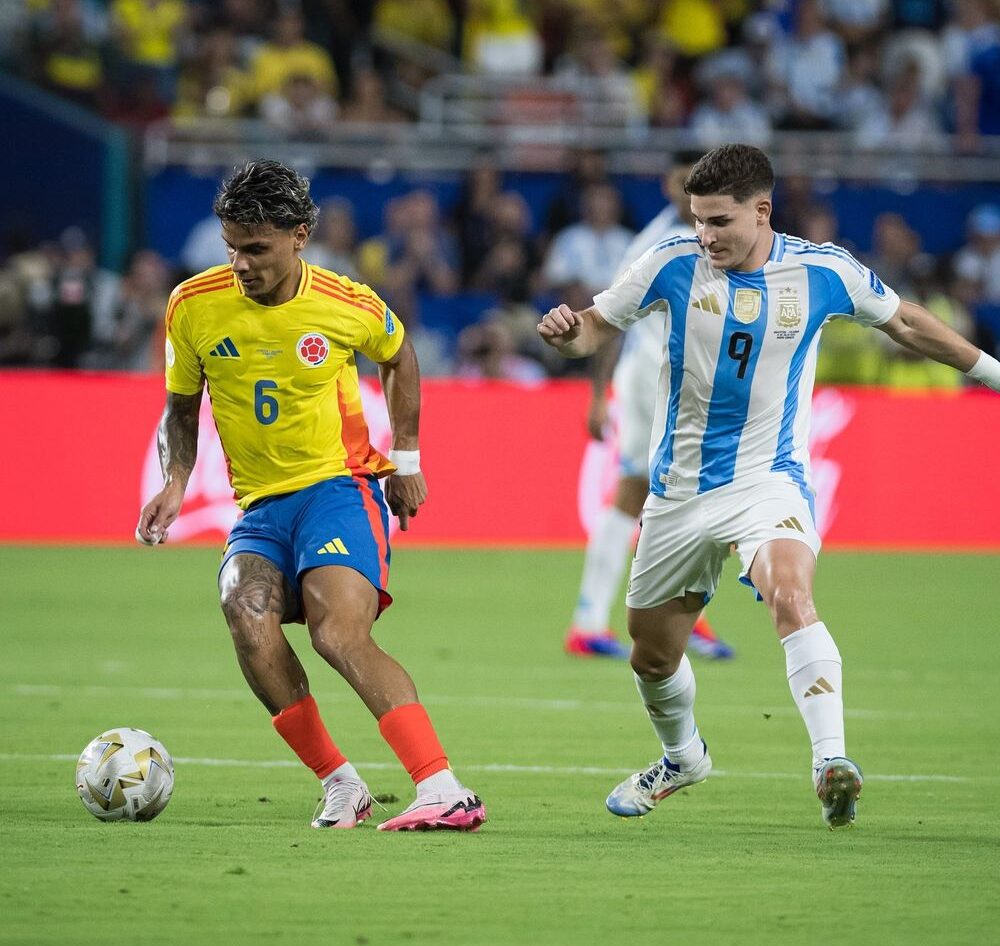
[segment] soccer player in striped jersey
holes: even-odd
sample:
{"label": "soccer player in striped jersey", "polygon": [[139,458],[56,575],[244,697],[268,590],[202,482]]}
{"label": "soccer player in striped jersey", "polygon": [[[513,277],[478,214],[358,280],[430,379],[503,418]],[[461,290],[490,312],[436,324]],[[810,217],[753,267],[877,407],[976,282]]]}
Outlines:
{"label": "soccer player in striped jersey", "polygon": [[[611,343],[595,355],[592,373],[593,389],[587,424],[593,437],[603,439],[608,416],[607,387],[612,378],[618,412],[618,447],[620,472],[612,504],[600,513],[588,540],[581,583],[572,622],[564,643],[567,653],[627,659],[629,650],[610,628],[611,605],[621,585],[636,527],[648,490],[648,456],[664,330],[664,313],[658,312],[639,322],[624,335],[622,345]],[[682,183],[701,154],[681,153],[663,180],[663,191],[669,202],[632,241],[619,264],[618,276],[654,245],[676,236],[694,236],[693,222]],[[732,658],[734,650],[714,633],[703,614],[694,626],[686,649],[711,660]]]}
{"label": "soccer player in striped jersey", "polygon": [[[372,624],[392,600],[386,589],[390,557],[386,503],[404,531],[427,495],[418,450],[420,393],[418,364],[401,322],[372,290],[300,258],[318,215],[307,180],[275,161],[244,164],[222,186],[214,203],[230,261],[187,280],[173,291],[166,314],[166,406],[158,433],[164,487],[141,511],[135,537],[146,545],[162,542],[179,512],[196,456],[199,407],[206,386],[238,503],[244,512],[225,545],[218,579],[222,606],[245,679],[271,715],[274,728],[324,785],[324,799],[312,822],[314,827],[353,828],[371,815],[372,800],[364,781],[326,731],[303,668],[282,630],[282,623],[301,621],[307,624],[312,646],[354,689],[378,722],[379,730],[415,782],[416,800],[401,814],[379,825],[380,830],[477,829],[487,818],[481,800],[457,780],[407,672],[371,639]],[[361,406],[355,351],[378,363],[393,434],[393,447],[386,458],[371,446]]]}
{"label": "soccer player in striped jersey", "polygon": [[713,765],[694,718],[695,679],[684,648],[694,622],[715,591],[725,557],[734,545],[743,565],[740,578],[766,603],[785,653],[787,680],[811,742],[814,785],[829,828],[852,824],[863,781],[860,767],[845,754],[841,656],[813,601],[813,581],[820,540],[815,528],[808,451],[809,414],[820,329],[833,315],[877,328],[906,348],[954,368],[1000,391],[1000,362],[975,347],[918,305],[904,301],[843,249],[773,232],[770,220],[774,174],[766,154],[748,145],[725,145],[703,156],[685,180],[697,237],[668,239],[648,251],[587,309],[576,313],[563,304],[543,316],[538,333],[567,357],[583,357],[651,312],[666,312],[664,348],[650,456],[650,486],[626,599],[635,681],[664,754],[615,788],[606,800],[609,811],[622,816],[642,816],[676,790],[706,779]]}

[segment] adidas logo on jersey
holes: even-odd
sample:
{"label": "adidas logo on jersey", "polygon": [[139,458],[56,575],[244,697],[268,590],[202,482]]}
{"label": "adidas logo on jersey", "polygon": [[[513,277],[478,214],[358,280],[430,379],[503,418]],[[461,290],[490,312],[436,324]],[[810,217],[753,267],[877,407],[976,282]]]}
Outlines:
{"label": "adidas logo on jersey", "polygon": [[814,696],[821,695],[825,693],[829,694],[834,692],[832,685],[822,677],[819,677],[815,683],[803,694],[804,698],[808,698]]}
{"label": "adidas logo on jersey", "polygon": [[316,554],[341,554],[345,555],[349,554],[348,550],[340,538],[338,537],[330,540],[322,547],[316,550]]}
{"label": "adidas logo on jersey", "polygon": [[804,533],[805,531],[798,519],[795,517],[790,517],[776,524],[774,528],[790,528]]}
{"label": "adidas logo on jersey", "polygon": [[718,299],[714,293],[711,293],[691,304],[693,307],[702,311],[716,315],[722,314]]}
{"label": "adidas logo on jersey", "polygon": [[227,336],[209,353],[214,357],[232,357],[239,358],[240,354],[231,338]]}

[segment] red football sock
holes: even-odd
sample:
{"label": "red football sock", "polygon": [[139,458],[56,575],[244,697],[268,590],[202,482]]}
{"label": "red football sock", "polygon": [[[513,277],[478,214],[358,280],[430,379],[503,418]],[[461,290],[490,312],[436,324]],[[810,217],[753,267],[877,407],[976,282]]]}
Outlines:
{"label": "red football sock", "polygon": [[707,620],[703,616],[699,617],[694,626],[694,634],[708,641],[716,641],[717,638]]}
{"label": "red football sock", "polygon": [[333,742],[319,714],[318,707],[311,694],[284,709],[271,719],[274,727],[303,763],[314,771],[321,780],[348,760]]}
{"label": "red football sock", "polygon": [[381,734],[397,756],[415,783],[449,767],[448,760],[426,711],[420,703],[413,703],[394,708],[380,718],[379,727]]}

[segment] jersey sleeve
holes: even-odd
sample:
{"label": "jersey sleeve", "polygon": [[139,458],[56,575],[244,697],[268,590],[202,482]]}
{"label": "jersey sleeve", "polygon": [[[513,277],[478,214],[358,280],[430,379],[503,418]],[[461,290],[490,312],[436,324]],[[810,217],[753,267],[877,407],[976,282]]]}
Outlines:
{"label": "jersey sleeve", "polygon": [[609,324],[624,331],[656,309],[666,308],[666,303],[658,298],[650,299],[650,290],[654,279],[661,266],[655,247],[645,252],[640,258],[622,271],[612,286],[595,296],[594,305],[600,314]]}
{"label": "jersey sleeve", "polygon": [[203,376],[202,367],[188,333],[190,327],[182,301],[172,298],[168,306],[166,318],[165,362],[166,388],[172,393],[187,395],[197,394],[202,390]]}
{"label": "jersey sleeve", "polygon": [[403,325],[396,315],[376,293],[366,286],[354,284],[355,288],[364,290],[365,302],[362,306],[365,312],[382,313],[374,318],[364,317],[363,323],[364,328],[354,348],[375,363],[383,363],[394,357],[401,347],[405,333]]}
{"label": "jersey sleeve", "polygon": [[895,314],[900,304],[900,298],[896,292],[884,284],[873,270],[854,260],[854,265],[849,268],[845,281],[845,287],[854,309],[853,313],[843,313],[846,317],[863,325],[873,327],[883,324]]}

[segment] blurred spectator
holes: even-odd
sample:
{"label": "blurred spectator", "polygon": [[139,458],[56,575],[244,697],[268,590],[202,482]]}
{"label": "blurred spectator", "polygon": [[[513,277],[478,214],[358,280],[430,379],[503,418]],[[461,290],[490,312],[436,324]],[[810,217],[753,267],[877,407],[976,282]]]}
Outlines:
{"label": "blurred spectator", "polygon": [[889,21],[890,7],[890,0],[824,0],[823,8],[829,20],[829,25],[841,38],[847,46],[851,47],[877,39]]}
{"label": "blurred spectator", "polygon": [[462,279],[466,284],[478,268],[489,249],[492,238],[491,230],[494,201],[500,195],[501,179],[500,173],[491,157],[481,157],[467,173],[453,215],[460,246]]}
{"label": "blurred spectator", "polygon": [[961,34],[955,55],[953,93],[954,97],[956,129],[962,150],[972,151],[977,149],[981,135],[1000,135],[1000,4],[995,0],[957,0],[958,24]]}
{"label": "blurred spectator", "polygon": [[75,0],[52,0],[47,9],[35,16],[31,22],[26,70],[33,79],[49,90],[89,108],[97,108],[101,102],[105,74],[100,45],[104,37],[96,28],[86,29],[82,5]]}
{"label": "blurred spectator", "polygon": [[514,191],[508,191],[494,197],[489,214],[489,245],[485,258],[470,279],[472,288],[496,293],[505,298],[524,302],[536,293],[536,277],[540,259],[536,244],[531,235],[531,220],[529,207],[523,196]]}
{"label": "blurred spectator", "polygon": [[1000,206],[993,204],[982,204],[973,209],[966,221],[967,242],[956,255],[953,263],[956,274],[971,286],[970,302],[984,302],[991,305],[1000,305]]}
{"label": "blurred spectator", "polygon": [[560,189],[548,207],[545,220],[545,229],[551,234],[581,220],[582,215],[582,195],[593,184],[611,183],[607,165],[607,155],[605,151],[594,148],[581,148],[573,154],[571,167],[561,184]]}
{"label": "blurred spectator", "polygon": [[847,64],[837,98],[837,124],[844,129],[857,130],[872,115],[879,114],[887,110],[884,96],[878,85],[877,79],[878,59],[878,47],[873,44],[861,44],[852,49],[848,55]]}
{"label": "blurred spectator", "polygon": [[463,329],[459,335],[457,377],[468,380],[505,380],[526,383],[539,383],[546,379],[546,371],[538,362],[517,353],[512,332],[506,323],[497,319],[489,319]]}
{"label": "blurred spectator", "polygon": [[54,341],[45,334],[47,315],[52,303],[53,275],[59,255],[57,247],[53,244],[43,244],[36,248],[22,248],[10,255],[0,272],[0,365],[27,365],[48,363],[54,354]]}
{"label": "blurred spectator", "polygon": [[348,199],[332,198],[321,203],[318,224],[308,243],[305,255],[310,263],[355,280],[361,279],[356,255],[356,232],[353,208]]}
{"label": "blurred spectator", "polygon": [[789,37],[777,40],[772,48],[768,69],[777,88],[783,92],[783,100],[778,103],[782,115],[778,127],[790,129],[819,130],[832,127],[837,108],[837,93],[845,60],[843,45],[838,36],[828,29],[819,0],[800,0],[796,8],[794,33]]}
{"label": "blurred spectator", "polygon": [[710,53],[724,46],[726,42],[726,31],[725,20],[721,4],[712,0],[667,0],[663,7],[659,25],[660,33],[667,42],[684,56],[694,58]]}
{"label": "blurred spectator", "polygon": [[115,47],[121,58],[120,71],[116,85],[124,91],[134,94],[137,87],[149,88],[155,99],[166,106],[175,100],[180,50],[188,17],[186,0],[113,0],[111,8]]}
{"label": "blurred spectator", "polygon": [[675,50],[656,34],[651,34],[645,42],[643,56],[633,75],[635,91],[640,107],[653,127],[666,127],[679,128],[686,124],[687,117],[690,111],[693,94],[690,83],[678,67],[678,57]]}
{"label": "blurred spectator", "polygon": [[891,286],[902,297],[913,298],[915,294],[913,263],[922,249],[920,235],[907,224],[906,220],[899,214],[887,212],[878,215],[874,223],[872,252],[864,261],[886,284]]}
{"label": "blurred spectator", "polygon": [[922,99],[918,68],[913,64],[894,79],[883,107],[868,114],[856,130],[856,142],[861,149],[881,150],[890,152],[942,150],[946,145],[941,124],[936,115]]}
{"label": "blurred spectator", "polygon": [[397,232],[389,234],[386,240],[387,257],[384,284],[388,298],[393,299],[400,308],[410,311],[416,309],[416,296],[420,293],[443,295],[456,292],[459,286],[457,252],[454,241],[441,224],[438,202],[430,191],[419,190],[397,199],[396,220]]}
{"label": "blurred spectator", "polygon": [[385,86],[381,77],[375,69],[368,67],[359,69],[354,73],[351,93],[341,109],[341,120],[345,122],[380,123],[399,122],[409,120],[409,116],[387,104]]}
{"label": "blurred spectator", "polygon": [[591,29],[577,34],[567,54],[559,63],[556,73],[559,85],[565,89],[582,92],[595,110],[590,116],[593,123],[610,124],[630,124],[644,117],[632,80],[622,63],[617,59],[610,41],[604,34]]}
{"label": "blurred spectator", "polygon": [[234,36],[238,52],[238,58],[241,65],[249,64],[265,44],[274,12],[271,0],[219,0],[201,7],[204,28],[208,31],[219,29],[228,31]]}
{"label": "blurred spectator", "polygon": [[281,92],[293,76],[310,76],[322,92],[333,97],[337,94],[336,77],[331,57],[323,48],[305,38],[305,23],[300,13],[291,8],[285,8],[274,22],[271,41],[263,46],[253,59],[252,66],[256,94],[261,99],[268,95]]}
{"label": "blurred spectator", "polygon": [[80,229],[75,227],[65,230],[60,239],[61,254],[52,274],[52,290],[51,303],[48,313],[48,328],[55,345],[54,364],[62,369],[79,367],[84,354],[92,345],[94,324],[108,323],[113,317],[110,313],[116,303],[120,279],[117,275],[98,267],[93,249]]}
{"label": "blurred spectator", "polygon": [[811,243],[819,245],[827,243],[843,244],[838,242],[838,234],[839,230],[837,218],[832,208],[824,204],[815,204],[804,212],[800,218],[799,228],[795,233]]}
{"label": "blurred spectator", "polygon": [[151,373],[162,368],[163,335],[162,325],[171,287],[171,273],[165,261],[153,250],[142,250],[136,253],[117,290],[114,305],[96,310],[93,328],[94,351],[85,361],[86,366]]}
{"label": "blurred spectator", "polygon": [[691,119],[691,130],[699,146],[708,149],[732,141],[765,147],[771,136],[771,124],[766,110],[747,96],[743,80],[740,76],[732,73],[718,75],[711,81],[710,100],[696,107]]}
{"label": "blurred spectator", "polygon": [[280,93],[269,93],[261,99],[259,109],[261,117],[270,125],[279,130],[290,140],[321,140],[327,136],[337,116],[337,106],[334,100],[312,75],[305,73],[293,73],[286,80]]}
{"label": "blurred spectator", "polygon": [[379,28],[397,36],[449,51],[455,48],[455,21],[448,2],[444,0],[377,0],[374,15],[374,24]]}
{"label": "blurred spectator", "polygon": [[237,34],[230,29],[219,27],[211,30],[201,38],[194,56],[184,67],[179,80],[177,101],[174,110],[174,118],[212,117],[216,118],[241,117],[255,100],[255,89],[250,74],[242,67]]}
{"label": "blurred spectator", "polygon": [[527,16],[520,0],[470,0],[464,25],[462,42],[464,60],[475,71],[490,75],[523,75],[540,73],[543,64],[544,52],[542,41],[532,20]]}
{"label": "blurred spectator", "polygon": [[592,184],[583,194],[583,220],[556,233],[544,264],[543,277],[547,288],[553,291],[565,293],[568,288],[578,287],[580,296],[590,298],[585,307],[591,304],[593,294],[612,284],[617,267],[634,233],[620,224],[622,207],[619,192],[611,184]]}

